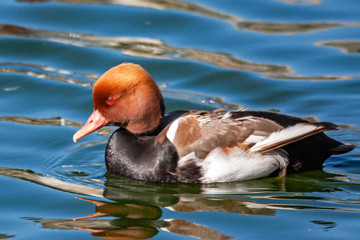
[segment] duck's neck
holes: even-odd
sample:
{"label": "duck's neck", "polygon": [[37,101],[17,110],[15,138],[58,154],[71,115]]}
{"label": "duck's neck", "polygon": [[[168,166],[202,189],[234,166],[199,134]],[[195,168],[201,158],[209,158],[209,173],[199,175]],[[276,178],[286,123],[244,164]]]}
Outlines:
{"label": "duck's neck", "polygon": [[148,134],[153,132],[157,130],[160,126],[164,117],[165,107],[163,99],[159,91],[154,97],[150,97],[145,95],[141,96],[138,98],[141,103],[137,104],[135,108],[133,113],[133,117],[130,117],[128,122],[126,124],[125,128],[130,132],[134,134]]}

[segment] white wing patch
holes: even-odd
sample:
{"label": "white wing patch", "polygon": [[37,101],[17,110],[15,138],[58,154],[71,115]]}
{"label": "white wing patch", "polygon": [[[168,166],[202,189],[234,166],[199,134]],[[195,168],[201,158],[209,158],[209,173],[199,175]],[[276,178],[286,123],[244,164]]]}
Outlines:
{"label": "white wing patch", "polygon": [[177,119],[171,123],[171,124],[166,134],[166,137],[170,140],[168,141],[173,142],[175,138],[179,123],[179,122],[181,118],[179,118]]}
{"label": "white wing patch", "polygon": [[295,125],[276,132],[271,133],[268,137],[258,142],[253,146],[250,149],[251,152],[255,152],[260,151],[268,146],[281,142],[295,138],[296,138],[307,135],[310,133],[315,131],[318,127],[318,126],[310,124],[302,123],[300,123]]}
{"label": "white wing patch", "polygon": [[248,153],[238,147],[234,147],[229,152],[225,152],[222,148],[218,147],[211,152],[209,154],[201,163],[203,174],[201,181],[205,183],[216,182],[228,182],[246,180],[264,177],[269,175],[276,170],[280,168],[286,168],[288,163],[288,159],[284,152],[280,151],[274,151],[265,154],[253,153]]}

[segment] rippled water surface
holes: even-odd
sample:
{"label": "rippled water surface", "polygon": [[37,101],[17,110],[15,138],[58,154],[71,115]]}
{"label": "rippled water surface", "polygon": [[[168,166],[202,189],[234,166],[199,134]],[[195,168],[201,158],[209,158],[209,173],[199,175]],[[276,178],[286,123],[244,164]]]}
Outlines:
{"label": "rippled water surface", "polygon": [[204,185],[194,184],[154,184],[119,178],[107,174],[104,165],[104,148],[113,128],[105,128],[82,139],[76,144],[72,142],[72,136],[92,112],[92,87],[97,78],[109,68],[122,62],[134,62],[140,64],[152,74],[161,88],[168,111],[179,109],[213,109],[221,107],[272,110],[315,120],[335,122],[340,126],[339,130],[327,134],[341,141],[360,145],[360,2],[356,0],[256,0],[248,1],[226,0],[189,1],[171,0],[17,0],[2,0],[0,7],[0,239],[90,239],[94,238],[137,239],[358,239],[360,229],[360,147],[345,155],[334,156],[326,161],[322,170],[290,175],[283,179],[275,177],[234,183]]}

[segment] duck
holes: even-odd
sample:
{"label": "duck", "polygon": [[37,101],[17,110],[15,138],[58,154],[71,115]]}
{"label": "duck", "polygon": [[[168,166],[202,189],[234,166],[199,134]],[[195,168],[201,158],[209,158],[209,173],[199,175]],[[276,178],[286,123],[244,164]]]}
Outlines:
{"label": "duck", "polygon": [[249,110],[227,111],[223,109],[206,111],[202,110],[178,110],[165,114],[165,104],[160,90],[153,78],[146,70],[139,65],[132,63],[121,63],[105,72],[94,84],[92,96],[93,100],[94,110],[84,125],[72,136],[75,143],[81,138],[105,126],[116,126],[120,127],[109,138],[105,151],[105,164],[108,172],[117,176],[143,181],[164,182],[205,183],[242,181],[272,176],[284,176],[288,174],[317,169],[321,168],[326,159],[333,155],[346,153],[354,149],[355,145],[345,144],[327,136],[324,132],[338,129],[336,124],[328,122],[310,122],[298,117],[267,111],[253,111]]}

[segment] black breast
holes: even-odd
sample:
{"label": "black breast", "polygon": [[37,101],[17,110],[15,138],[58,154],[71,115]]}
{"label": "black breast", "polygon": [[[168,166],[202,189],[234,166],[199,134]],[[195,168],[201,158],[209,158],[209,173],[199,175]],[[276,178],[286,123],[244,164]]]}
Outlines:
{"label": "black breast", "polygon": [[147,181],[163,181],[167,182],[176,181],[177,177],[172,173],[175,173],[178,159],[178,155],[174,146],[166,139],[160,144],[154,141],[156,136],[141,136],[133,134],[124,129],[121,128],[113,133],[108,142],[106,149],[105,160],[107,169],[110,173],[124,177]]}

